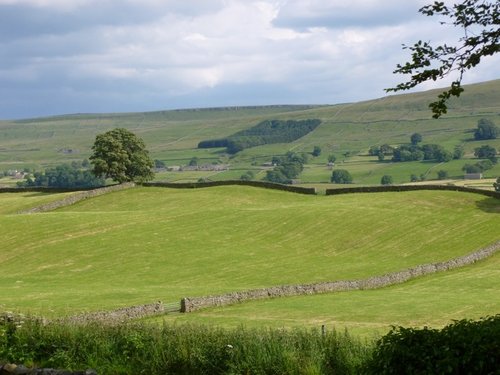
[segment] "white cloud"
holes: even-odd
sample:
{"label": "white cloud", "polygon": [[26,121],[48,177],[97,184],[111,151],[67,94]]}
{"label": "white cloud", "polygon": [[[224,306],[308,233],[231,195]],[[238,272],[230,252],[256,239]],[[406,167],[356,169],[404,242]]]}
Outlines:
{"label": "white cloud", "polygon": [[51,8],[64,11],[73,11],[78,8],[82,6],[90,4],[97,0],[0,0],[0,5],[12,5],[33,6],[39,8]]}
{"label": "white cloud", "polygon": [[[383,89],[405,79],[391,74],[397,63],[407,61],[408,53],[401,50],[401,43],[411,44],[418,39],[446,41],[456,40],[459,34],[452,28],[440,25],[434,19],[417,15],[416,10],[426,1],[366,0],[337,1],[331,0],[123,0],[0,0],[0,118],[12,116],[23,117],[39,113],[25,105],[12,105],[17,92],[19,103],[28,95],[39,93],[48,114],[75,111],[96,111],[93,106],[107,111],[159,109],[169,107],[168,103],[189,107],[206,103],[210,105],[298,103],[333,103],[373,98],[383,95]],[[67,103],[68,91],[75,99],[71,107],[62,107],[59,103]],[[478,71],[473,79],[492,76]]]}

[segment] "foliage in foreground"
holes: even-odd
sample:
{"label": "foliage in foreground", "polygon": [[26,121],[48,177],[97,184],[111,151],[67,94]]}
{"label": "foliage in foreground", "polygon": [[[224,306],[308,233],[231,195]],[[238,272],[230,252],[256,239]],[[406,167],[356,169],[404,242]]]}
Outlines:
{"label": "foliage in foreground", "polygon": [[19,327],[12,322],[0,325],[0,360],[26,364],[32,366],[71,369],[75,370],[89,368],[97,370],[99,374],[319,374],[327,373],[344,374],[356,374],[370,354],[371,347],[354,340],[346,333],[328,332],[323,336],[319,330],[251,330],[247,329],[227,330],[198,326],[173,326],[129,325],[109,326],[94,324],[79,326],[60,324],[43,325],[36,322],[28,322]]}
{"label": "foliage in foreground", "polygon": [[500,315],[476,321],[464,320],[457,321],[445,327],[441,330],[428,328],[418,329],[398,327],[393,329],[378,341],[372,358],[368,363],[368,373],[379,374],[500,374]]}
{"label": "foliage in foreground", "polygon": [[447,102],[452,96],[459,97],[464,90],[461,84],[464,73],[477,66],[484,57],[491,56],[500,51],[498,44],[500,33],[498,26],[498,21],[500,13],[500,3],[481,0],[460,0],[449,6],[438,0],[419,9],[420,13],[427,16],[443,16],[449,18],[449,22],[441,22],[442,25],[453,26],[462,29],[464,35],[453,45],[439,45],[434,47],[428,42],[418,41],[412,46],[402,46],[411,52],[411,61],[398,65],[394,73],[410,75],[410,79],[392,88],[386,89],[386,92],[408,90],[427,81],[442,79],[450,75],[456,75],[449,89],[438,95],[438,100],[429,104],[435,119],[447,113]]}
{"label": "foliage in foreground", "polygon": [[322,333],[318,330],[249,329],[243,328],[228,330],[203,326],[159,326],[139,324],[106,325],[95,323],[84,325],[74,325],[59,323],[44,325],[37,321],[24,322],[8,317],[0,317],[0,361],[23,363],[30,366],[76,369],[94,368],[100,374],[360,374],[497,374],[500,367],[500,315],[475,321],[465,320],[457,321],[441,329],[394,328],[377,342],[375,346],[355,340],[346,333],[341,334],[334,331]]}

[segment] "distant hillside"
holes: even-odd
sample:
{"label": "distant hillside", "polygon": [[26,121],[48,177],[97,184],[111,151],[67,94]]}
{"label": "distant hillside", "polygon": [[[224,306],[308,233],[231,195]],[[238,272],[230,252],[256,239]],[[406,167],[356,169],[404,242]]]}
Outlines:
{"label": "distant hillside", "polygon": [[[500,126],[500,79],[468,86],[461,98],[452,101],[449,106],[449,114],[438,120],[432,120],[428,105],[441,90],[391,96],[363,102],[323,106],[292,106],[282,105],[259,107],[237,107],[179,110],[139,113],[115,114],[83,114],[14,121],[0,121],[0,170],[30,168],[40,169],[64,162],[80,161],[88,157],[96,135],[115,127],[124,127],[136,133],[144,139],[154,159],[162,160],[167,166],[184,166],[195,156],[204,164],[218,163],[231,165],[230,169],[224,172],[198,171],[183,174],[165,173],[156,176],[161,180],[177,181],[196,180],[200,178],[217,179],[233,179],[252,169],[258,179],[264,176],[261,165],[271,160],[272,156],[284,154],[288,151],[311,153],[315,145],[322,149],[321,157],[311,158],[300,178],[304,182],[328,182],[332,171],[325,167],[328,155],[333,154],[337,159],[337,165],[341,164],[353,174],[355,184],[378,184],[383,173],[393,175],[395,183],[409,182],[411,173],[434,178],[438,168],[445,168],[451,177],[461,178],[464,161],[454,161],[440,166],[436,163],[380,163],[366,154],[370,146],[388,144],[396,146],[408,142],[410,135],[418,131],[423,137],[423,142],[439,144],[449,150],[460,144],[464,146],[467,158],[473,158],[474,148],[480,144],[472,140],[472,132],[480,118],[488,118]],[[234,156],[227,155],[224,148],[197,149],[198,143],[204,140],[225,138],[267,120],[304,120],[312,118],[321,120],[321,125],[305,136],[290,143],[269,144],[243,150]],[[491,178],[500,174],[498,166],[486,174]],[[488,143],[500,150],[500,139]]]}

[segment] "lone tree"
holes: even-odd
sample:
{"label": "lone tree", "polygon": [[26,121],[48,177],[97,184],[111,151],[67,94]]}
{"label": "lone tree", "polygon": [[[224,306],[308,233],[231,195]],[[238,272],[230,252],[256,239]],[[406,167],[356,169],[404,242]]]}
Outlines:
{"label": "lone tree", "polygon": [[448,172],[445,170],[440,170],[437,172],[437,176],[439,180],[443,180],[448,178]]}
{"label": "lone tree", "polygon": [[335,163],[336,159],[336,156],[334,154],[330,154],[327,159],[329,163]]}
{"label": "lone tree", "polygon": [[496,155],[497,154],[497,150],[493,147],[488,145],[483,145],[483,146],[476,148],[475,149],[474,154],[477,158],[484,159],[489,159],[492,163],[496,164],[498,161],[498,159]]}
{"label": "lone tree", "polygon": [[388,175],[383,175],[381,179],[381,184],[384,185],[391,185],[393,184],[393,180],[392,176]]}
{"label": "lone tree", "polygon": [[496,139],[497,137],[500,133],[500,131],[493,122],[487,119],[483,118],[478,121],[477,128],[474,132],[474,138],[477,140]]}
{"label": "lone tree", "polygon": [[318,146],[314,146],[312,154],[315,157],[321,156],[320,155],[322,151],[320,147]]}
{"label": "lone tree", "polygon": [[450,21],[440,23],[461,28],[464,36],[459,39],[455,45],[444,45],[433,46],[428,42],[418,41],[412,46],[403,45],[403,49],[411,50],[411,61],[398,65],[394,73],[409,75],[412,77],[406,82],[400,83],[395,87],[386,89],[386,92],[408,90],[427,81],[445,78],[451,74],[454,79],[449,89],[438,95],[438,100],[429,104],[434,118],[438,118],[443,114],[447,113],[447,107],[446,103],[451,96],[459,97],[464,90],[461,84],[464,73],[478,65],[483,57],[494,55],[500,51],[500,29],[497,24],[500,17],[500,2],[496,1],[490,2],[482,0],[462,0],[448,7],[444,2],[436,1],[419,9],[420,13],[427,16],[446,16]]}
{"label": "lone tree", "polygon": [[352,183],[353,180],[351,175],[347,170],[343,169],[338,169],[333,171],[331,178],[331,182],[333,182],[339,184],[348,184]]}
{"label": "lone tree", "polygon": [[154,164],[150,158],[148,152],[145,147],[144,141],[133,133],[123,128],[116,128],[105,133],[97,135],[95,142],[92,148],[93,153],[90,159],[93,166],[92,172],[98,177],[111,178],[119,183],[128,182],[142,182],[150,180],[155,176],[151,169]]}
{"label": "lone tree", "polygon": [[422,142],[422,135],[418,133],[413,133],[410,138],[411,142],[412,145],[416,145],[421,142]]}

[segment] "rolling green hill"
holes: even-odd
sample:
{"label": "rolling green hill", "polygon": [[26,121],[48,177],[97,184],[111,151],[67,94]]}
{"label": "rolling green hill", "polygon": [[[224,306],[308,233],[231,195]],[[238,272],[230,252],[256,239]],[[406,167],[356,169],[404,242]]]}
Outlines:
{"label": "rolling green hill", "polygon": [[[189,190],[143,187],[114,192],[50,212],[37,214],[16,214],[19,210],[58,198],[60,194],[30,193],[0,193],[0,261],[3,271],[0,275],[0,310],[16,310],[52,316],[107,309],[155,301],[174,302],[185,296],[198,296],[279,285],[363,278],[400,270],[420,264],[443,261],[472,252],[498,240],[500,202],[496,199],[469,193],[426,191],[328,196],[308,196],[250,187],[227,186],[204,189]],[[345,299],[342,295],[318,296],[303,302],[304,308],[296,308],[295,299],[267,302],[278,306],[263,314],[275,326],[286,314],[296,324],[322,320],[333,301]],[[479,299],[474,298],[483,284],[487,285],[497,276],[490,266],[469,267],[468,279],[485,279],[476,288],[457,277],[451,285],[462,285],[460,300],[466,313],[470,308],[477,314],[493,314],[499,305],[476,303],[488,298],[486,290]],[[390,300],[395,290],[400,290],[408,301],[421,299],[423,277],[415,292],[402,286],[387,289],[387,295],[382,291],[368,293],[372,296],[380,294],[380,301]],[[432,316],[458,317],[458,313],[451,314],[444,303],[431,311]],[[339,321],[349,314],[347,301],[328,321]],[[242,321],[256,313],[251,303],[242,307]],[[438,288],[441,276],[436,275],[432,288]],[[492,281],[489,293],[498,293],[498,289]],[[405,319],[412,320],[412,309],[407,309]],[[317,298],[317,307],[305,308]],[[355,319],[370,319],[368,313]],[[422,315],[417,322],[427,319]]]}
{"label": "rolling green hill", "polygon": [[[324,106],[281,106],[198,109],[126,114],[73,115],[14,121],[0,121],[0,170],[30,168],[41,169],[55,164],[87,158],[96,135],[115,127],[124,127],[144,138],[153,158],[162,160],[169,166],[185,166],[192,157],[198,157],[202,163],[219,163],[230,164],[230,170],[224,171],[163,172],[157,175],[157,180],[180,181],[197,180],[201,177],[216,180],[237,179],[248,170],[254,170],[257,179],[264,178],[265,172],[261,166],[275,155],[282,155],[288,151],[311,152],[315,145],[322,147],[322,155],[311,159],[299,179],[305,183],[324,183],[329,181],[331,170],[326,164],[327,156],[332,153],[337,156],[337,166],[350,170],[356,184],[379,184],[382,174],[392,175],[395,183],[409,182],[411,174],[425,175],[427,179],[435,179],[437,170],[446,170],[451,178],[463,178],[462,166],[467,162],[472,162],[474,148],[487,142],[500,150],[500,139],[484,142],[474,141],[472,132],[480,118],[488,118],[500,126],[500,80],[467,86],[462,97],[451,102],[449,114],[438,120],[432,119],[427,105],[440,90],[411,94],[391,96],[365,102]],[[197,149],[198,143],[203,140],[223,138],[252,127],[265,120],[303,120],[313,118],[321,119],[321,125],[309,134],[291,143],[265,145],[247,149],[233,156],[225,154],[225,149]],[[416,132],[422,134],[424,143],[438,143],[451,151],[458,144],[464,145],[467,159],[441,164],[434,162],[408,162],[404,163],[378,162],[376,158],[366,155],[370,146],[388,143],[395,146],[409,142],[410,135]],[[486,172],[486,177],[500,176],[500,165]],[[342,156],[348,151],[352,152],[350,158]]]}

